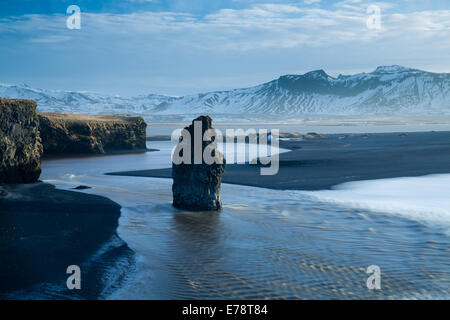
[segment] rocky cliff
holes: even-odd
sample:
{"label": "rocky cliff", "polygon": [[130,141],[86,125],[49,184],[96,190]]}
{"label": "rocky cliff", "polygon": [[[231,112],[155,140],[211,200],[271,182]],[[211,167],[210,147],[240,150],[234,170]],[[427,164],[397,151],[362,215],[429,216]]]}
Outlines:
{"label": "rocky cliff", "polygon": [[40,130],[40,134],[44,148],[44,155],[85,154],[100,154],[121,152],[142,151],[146,150],[146,123],[142,117],[133,117],[124,115],[92,116],[67,114],[49,113],[39,113]]}
{"label": "rocky cliff", "polygon": [[29,100],[21,100],[0,98],[0,183],[29,183],[37,181],[41,172],[41,163],[42,147],[38,127],[38,118],[36,110],[36,102]]}

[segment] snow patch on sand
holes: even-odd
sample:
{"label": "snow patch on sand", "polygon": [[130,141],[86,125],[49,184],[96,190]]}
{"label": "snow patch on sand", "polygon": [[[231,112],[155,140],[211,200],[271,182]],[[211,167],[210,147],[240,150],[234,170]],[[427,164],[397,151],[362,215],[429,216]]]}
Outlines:
{"label": "snow patch on sand", "polygon": [[314,191],[301,193],[314,197],[319,201],[332,203],[358,209],[362,209],[400,215],[406,218],[422,222],[436,224],[447,228],[450,233],[450,174],[440,174],[438,175],[430,175],[418,177],[409,177],[351,182],[342,184],[337,186],[332,190]]}

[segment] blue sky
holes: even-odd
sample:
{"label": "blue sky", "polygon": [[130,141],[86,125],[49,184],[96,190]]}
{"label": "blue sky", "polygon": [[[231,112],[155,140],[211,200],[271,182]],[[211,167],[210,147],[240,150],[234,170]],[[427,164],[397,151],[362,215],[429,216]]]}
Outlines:
{"label": "blue sky", "polygon": [[[257,0],[132,0],[110,1],[105,0],[55,1],[16,0],[0,2],[0,83],[26,83],[34,87],[53,89],[84,90],[111,94],[130,95],[152,93],[176,95],[249,86],[272,80],[283,74],[303,73],[314,69],[323,69],[332,75],[371,71],[380,65],[398,64],[438,72],[450,72],[450,3],[446,0],[404,1],[328,0],[271,1]],[[66,8],[71,4],[81,7],[81,30],[71,30],[66,27]],[[366,22],[369,17],[367,9],[372,4],[381,9],[381,29],[368,29]]]}

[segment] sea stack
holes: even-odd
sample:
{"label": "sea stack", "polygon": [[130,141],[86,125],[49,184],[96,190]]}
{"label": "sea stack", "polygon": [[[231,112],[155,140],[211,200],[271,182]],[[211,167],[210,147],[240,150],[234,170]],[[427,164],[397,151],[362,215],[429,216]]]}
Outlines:
{"label": "sea stack", "polygon": [[[215,141],[215,136],[207,137],[204,132],[214,132],[212,126],[212,119],[208,116],[201,116],[193,120],[190,126],[184,128],[182,136],[173,156],[172,169],[173,184],[172,188],[173,194],[173,206],[181,209],[193,211],[210,211],[221,209],[220,189],[222,177],[225,170],[226,162],[224,156],[217,148]],[[208,146],[207,153],[211,155],[214,159],[212,163],[204,158],[203,154]],[[176,156],[179,160],[182,156],[182,161],[176,160]],[[198,153],[201,149],[201,155]]]}
{"label": "sea stack", "polygon": [[37,181],[41,172],[41,158],[43,150],[39,133],[39,123],[36,108],[36,102],[29,100],[25,100],[0,98],[0,183],[32,183]]}

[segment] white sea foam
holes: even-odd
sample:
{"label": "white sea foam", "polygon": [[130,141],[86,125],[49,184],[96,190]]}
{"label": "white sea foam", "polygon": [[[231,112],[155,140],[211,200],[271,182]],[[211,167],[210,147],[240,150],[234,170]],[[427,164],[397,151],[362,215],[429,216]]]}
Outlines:
{"label": "white sea foam", "polygon": [[327,202],[354,208],[400,215],[406,218],[422,222],[437,224],[447,228],[450,233],[450,198],[449,194],[450,186],[450,174],[441,174],[416,177],[409,177],[351,182],[342,184],[337,186],[332,190],[314,191],[301,193],[310,195],[320,201]]}

